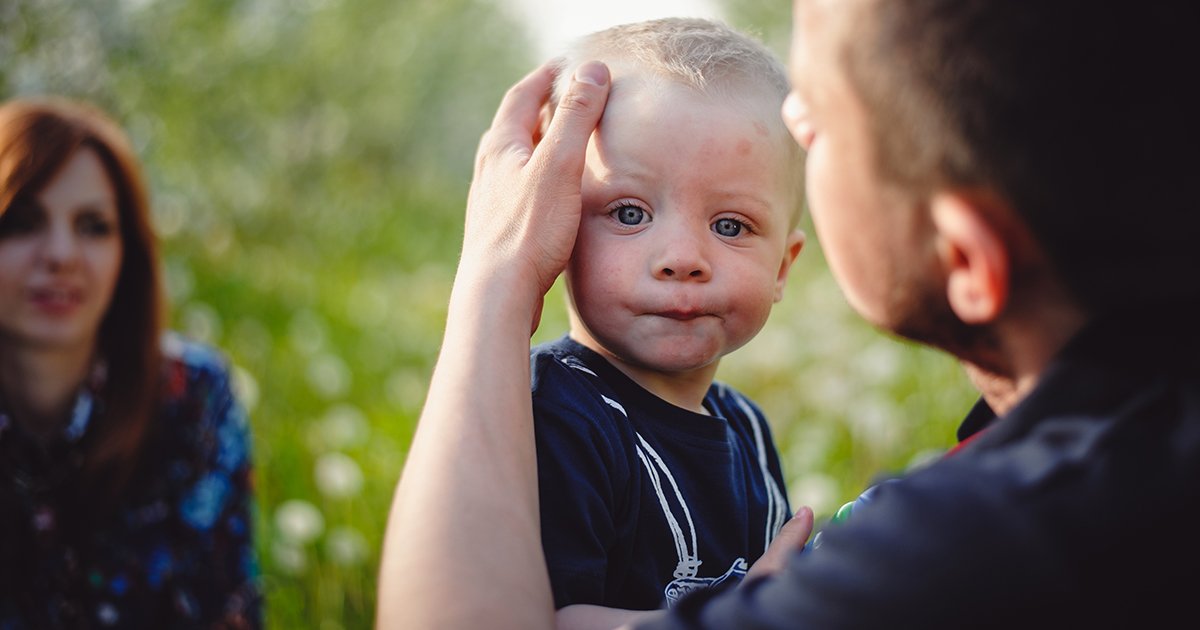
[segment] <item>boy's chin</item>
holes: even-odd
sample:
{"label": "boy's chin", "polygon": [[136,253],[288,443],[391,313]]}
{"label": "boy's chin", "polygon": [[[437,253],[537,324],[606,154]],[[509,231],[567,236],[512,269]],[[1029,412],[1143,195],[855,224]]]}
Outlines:
{"label": "boy's chin", "polygon": [[666,375],[686,375],[715,366],[725,353],[720,347],[714,344],[682,344],[665,341],[661,343],[644,345],[637,348],[631,348],[624,352],[610,352],[614,357],[630,366],[643,370],[656,372]]}
{"label": "boy's chin", "polygon": [[581,331],[572,330],[572,338],[609,359],[637,371],[651,372],[666,376],[689,376],[698,371],[713,369],[723,356],[732,350],[724,341],[704,335],[672,335],[643,340],[606,340]]}

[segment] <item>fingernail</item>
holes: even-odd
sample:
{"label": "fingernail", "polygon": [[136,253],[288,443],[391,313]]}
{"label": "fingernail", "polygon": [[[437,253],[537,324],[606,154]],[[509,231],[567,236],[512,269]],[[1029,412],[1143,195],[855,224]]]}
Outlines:
{"label": "fingernail", "polygon": [[590,61],[582,64],[576,69],[574,76],[577,81],[597,86],[602,86],[608,83],[609,75],[608,68],[602,63],[594,61]]}

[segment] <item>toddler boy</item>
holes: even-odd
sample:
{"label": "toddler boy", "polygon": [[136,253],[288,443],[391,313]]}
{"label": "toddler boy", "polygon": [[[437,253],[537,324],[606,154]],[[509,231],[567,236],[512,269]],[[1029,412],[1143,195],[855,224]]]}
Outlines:
{"label": "toddler boy", "polygon": [[763,45],[717,22],[671,18],[615,27],[586,37],[563,67],[564,81],[583,60],[603,60],[612,72],[612,89],[603,118],[589,144],[582,184],[582,219],[566,278],[570,302],[570,334],[531,351],[533,401],[537,438],[542,539],[557,609],[576,604],[644,610],[668,606],[690,590],[739,580],[791,515],[776,450],[761,411],[743,395],[713,380],[720,358],[747,343],[762,327],[773,304],[781,299],[789,269],[805,242],[797,226],[801,200],[799,153],[778,114],[789,87],[783,67]]}

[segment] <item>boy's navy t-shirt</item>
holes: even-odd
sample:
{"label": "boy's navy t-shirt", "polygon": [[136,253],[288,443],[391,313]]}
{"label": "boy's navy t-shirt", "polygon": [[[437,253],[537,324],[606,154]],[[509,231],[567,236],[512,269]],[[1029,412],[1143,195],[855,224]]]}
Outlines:
{"label": "boy's navy t-shirt", "polygon": [[790,516],[778,455],[762,412],[751,402],[728,386],[714,382],[703,403],[711,415],[698,414],[672,405],[643,389],[599,355],[567,337],[531,350],[532,386],[541,509],[542,540],[557,608],[582,603],[629,609],[651,609],[669,606],[689,591],[739,580]]}

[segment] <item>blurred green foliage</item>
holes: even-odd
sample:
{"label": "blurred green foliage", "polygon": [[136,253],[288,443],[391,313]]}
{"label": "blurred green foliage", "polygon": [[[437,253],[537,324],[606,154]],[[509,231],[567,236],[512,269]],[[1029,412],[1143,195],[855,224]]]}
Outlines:
{"label": "blurred green foliage", "polygon": [[[461,220],[475,147],[505,89],[536,63],[528,32],[512,12],[486,0],[386,2],[382,0],[118,0],[8,0],[0,7],[0,96],[57,94],[89,100],[108,110],[128,130],[146,166],[176,329],[223,348],[235,364],[239,393],[251,412],[258,468],[258,536],[271,628],[364,628],[372,626],[378,557],[386,515],[437,351],[461,234]],[[952,443],[953,428],[974,397],[956,365],[945,356],[883,337],[850,313],[826,268],[808,221],[809,246],[799,259],[784,301],[759,337],[724,361],[718,376],[758,399],[771,418],[793,497],[826,515],[880,474],[898,471]],[[787,2],[728,2],[730,22],[758,34],[783,56],[789,26]],[[553,289],[535,342],[555,338],[567,330],[562,291]]]}

